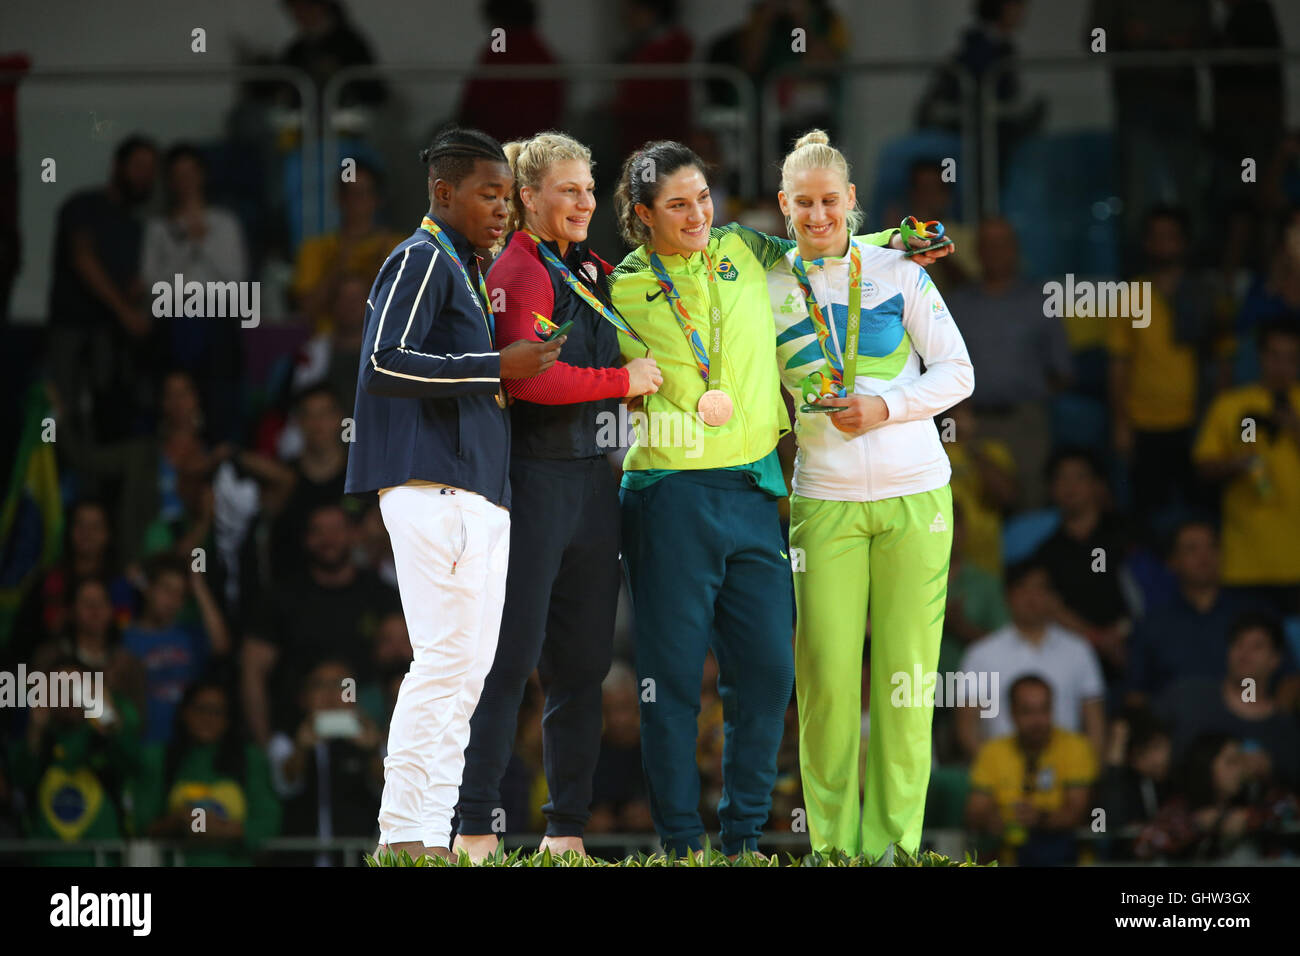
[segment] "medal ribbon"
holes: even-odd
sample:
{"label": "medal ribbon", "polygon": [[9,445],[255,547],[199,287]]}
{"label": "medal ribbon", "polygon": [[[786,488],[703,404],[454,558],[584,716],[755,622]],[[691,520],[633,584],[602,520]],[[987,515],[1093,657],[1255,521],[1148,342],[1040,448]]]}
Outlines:
{"label": "medal ribbon", "polygon": [[795,256],[793,270],[807,305],[822,352],[826,359],[834,381],[845,389],[846,394],[852,391],[857,369],[857,356],[860,332],[862,260],[860,248],[850,240],[851,252],[849,282],[849,296],[846,337],[843,359],[838,365],[834,351],[830,346],[831,334],[829,323],[833,316],[826,315],[814,295],[802,260]]}
{"label": "medal ribbon", "polygon": [[710,390],[717,389],[720,381],[721,329],[721,309],[716,277],[712,261],[706,252],[702,253],[708,274],[710,305],[710,345],[707,351],[666,269],[657,254],[652,251],[649,256],[649,261],[657,280],[672,308],[675,319],[686,337],[701,375]]}
{"label": "medal ribbon", "polygon": [[[599,314],[603,316],[620,331],[637,341],[644,343],[621,315],[611,307],[606,305],[584,284],[578,279],[566,265],[550,248],[546,246],[541,238],[530,232],[525,233],[536,243],[541,257],[558,273],[562,280],[570,289]],[[555,325],[547,319],[548,325]]]}
{"label": "medal ribbon", "polygon": [[481,268],[478,272],[478,291],[476,292],[470,280],[467,269],[444,232],[431,217],[426,216],[422,219],[421,228],[430,233],[450,257],[460,272],[468,289],[478,304],[488,330],[490,339],[495,344],[495,324],[490,309],[486,306],[490,300]]}

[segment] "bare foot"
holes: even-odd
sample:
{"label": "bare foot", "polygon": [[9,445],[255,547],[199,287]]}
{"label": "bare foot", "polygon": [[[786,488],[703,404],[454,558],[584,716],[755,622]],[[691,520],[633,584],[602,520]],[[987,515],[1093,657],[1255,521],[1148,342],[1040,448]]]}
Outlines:
{"label": "bare foot", "polygon": [[582,837],[546,836],[539,847],[539,851],[549,850],[552,856],[557,856],[572,851],[577,852],[579,856],[587,857]]}
{"label": "bare foot", "polygon": [[487,834],[467,835],[457,834],[452,844],[451,853],[452,857],[458,856],[462,850],[467,853],[471,861],[476,864],[481,863],[495,854],[498,846],[498,837],[494,834]]}

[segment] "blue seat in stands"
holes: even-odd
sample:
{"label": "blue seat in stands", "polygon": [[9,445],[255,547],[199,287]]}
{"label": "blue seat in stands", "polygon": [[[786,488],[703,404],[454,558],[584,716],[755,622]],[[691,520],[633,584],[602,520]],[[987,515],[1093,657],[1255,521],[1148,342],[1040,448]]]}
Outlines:
{"label": "blue seat in stands", "polygon": [[[961,141],[959,135],[943,130],[923,129],[890,141],[881,148],[876,162],[877,176],[867,211],[873,229],[891,205],[906,206],[909,171],[912,164],[919,160],[939,161],[949,157],[956,159],[959,173],[962,168]],[[957,221],[962,220],[961,190],[954,189],[954,211]]]}
{"label": "blue seat in stands", "polygon": [[1022,238],[1020,248],[1023,272],[1029,279],[1045,279],[1073,273],[1079,276],[1114,276],[1119,268],[1118,221],[1119,208],[1115,203],[1113,138],[1109,132],[1084,130],[1040,135],[1028,139],[1017,147],[1006,169],[1000,205],[1002,215],[1012,223]]}

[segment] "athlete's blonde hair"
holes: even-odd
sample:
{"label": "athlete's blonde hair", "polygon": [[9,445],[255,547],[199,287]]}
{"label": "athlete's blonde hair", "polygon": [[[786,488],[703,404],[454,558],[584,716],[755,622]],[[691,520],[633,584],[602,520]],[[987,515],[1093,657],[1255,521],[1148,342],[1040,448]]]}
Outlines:
{"label": "athlete's blonde hair", "polygon": [[[781,171],[781,188],[788,196],[792,191],[792,180],[796,173],[811,169],[828,169],[838,174],[846,184],[845,197],[847,202],[847,186],[850,181],[850,167],[842,153],[831,145],[827,133],[819,129],[813,129],[798,138],[782,162]],[[846,223],[850,234],[855,234],[863,223],[864,215],[857,203],[846,214]],[[785,216],[788,235],[794,239],[795,232],[791,216]]]}
{"label": "athlete's blonde hair", "polygon": [[507,218],[507,232],[522,228],[525,218],[526,211],[520,196],[521,187],[540,188],[548,170],[554,163],[567,160],[581,160],[592,166],[590,149],[566,134],[553,131],[537,133],[529,139],[510,142],[502,146],[514,177],[514,185],[511,193]]}

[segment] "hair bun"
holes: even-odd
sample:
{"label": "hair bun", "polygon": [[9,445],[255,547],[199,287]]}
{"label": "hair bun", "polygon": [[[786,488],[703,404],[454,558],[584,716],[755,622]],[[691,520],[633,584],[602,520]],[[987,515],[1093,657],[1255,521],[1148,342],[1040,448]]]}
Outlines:
{"label": "hair bun", "polygon": [[820,129],[813,129],[802,135],[795,143],[793,148],[796,150],[809,145],[829,145],[830,141],[827,133]]}

